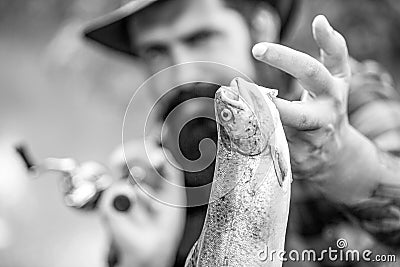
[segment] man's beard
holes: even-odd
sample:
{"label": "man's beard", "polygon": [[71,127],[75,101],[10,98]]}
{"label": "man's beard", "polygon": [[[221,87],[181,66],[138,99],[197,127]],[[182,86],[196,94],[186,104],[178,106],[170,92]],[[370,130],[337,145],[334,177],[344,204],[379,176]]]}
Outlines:
{"label": "man's beard", "polygon": [[[194,161],[202,157],[199,147],[201,141],[205,139],[211,139],[214,143],[216,148],[217,142],[217,131],[215,119],[208,118],[201,116],[193,116],[193,114],[179,114],[176,116],[187,116],[187,123],[180,128],[179,135],[179,145],[180,154],[187,160]],[[165,96],[166,100],[160,114],[160,118],[164,122],[167,118],[178,106],[187,101],[192,101],[198,98],[201,99],[208,98],[213,101],[215,93],[220,86],[215,84],[205,83],[192,83],[176,88]],[[213,176],[215,164],[215,156],[214,154],[210,164],[201,168],[201,170],[192,171],[188,170],[184,170],[185,178],[185,185],[188,187],[196,187],[211,183]],[[185,112],[178,109],[178,112]],[[178,138],[174,136],[173,138]]]}

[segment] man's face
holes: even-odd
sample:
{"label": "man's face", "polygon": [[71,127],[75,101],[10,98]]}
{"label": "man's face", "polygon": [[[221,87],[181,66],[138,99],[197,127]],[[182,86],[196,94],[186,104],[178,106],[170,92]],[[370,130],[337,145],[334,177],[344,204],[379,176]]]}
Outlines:
{"label": "man's face", "polygon": [[[213,170],[213,165],[208,165],[215,157],[215,147],[208,143],[204,143],[202,151],[198,150],[203,139],[210,138],[216,143],[216,124],[208,118],[214,118],[214,107],[213,100],[207,101],[199,100],[200,96],[213,97],[219,85],[228,85],[234,77],[245,75],[254,80],[256,74],[255,65],[251,53],[252,44],[249,27],[243,16],[236,11],[226,6],[222,0],[169,0],[158,2],[146,8],[132,18],[129,27],[131,34],[133,47],[145,64],[149,76],[167,68],[169,69],[151,80],[151,88],[148,88],[154,100],[178,87],[178,92],[186,92],[182,95],[172,93],[172,98],[167,97],[158,106],[164,109],[162,115],[171,114],[167,112],[185,101],[166,123],[169,127],[167,145],[177,160],[185,170],[201,169],[201,172],[187,172],[186,183],[190,185],[209,183]],[[195,102],[185,100],[196,98]],[[168,68],[179,64],[184,64],[177,67]],[[207,84],[195,82],[207,82]],[[198,62],[190,64],[183,63]]]}
{"label": "man's face", "polygon": [[[251,55],[251,41],[249,28],[244,19],[237,11],[225,6],[222,0],[169,0],[146,8],[131,20],[130,29],[134,47],[147,67],[149,76],[169,67],[179,64],[197,61],[206,61],[222,64],[241,72],[253,79],[255,75],[254,62]],[[159,97],[168,90],[177,85],[198,81],[205,81],[218,84],[228,84],[233,77],[239,75],[233,70],[220,65],[196,63],[186,65],[176,68],[172,68],[156,81],[152,89],[155,98]]]}

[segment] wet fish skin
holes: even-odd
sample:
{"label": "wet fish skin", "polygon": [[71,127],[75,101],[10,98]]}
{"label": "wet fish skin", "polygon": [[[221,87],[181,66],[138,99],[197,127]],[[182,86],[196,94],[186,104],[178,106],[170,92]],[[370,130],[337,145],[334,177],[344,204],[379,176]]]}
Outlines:
{"label": "wet fish skin", "polygon": [[231,87],[222,87],[217,91],[215,100],[216,118],[218,125],[218,147],[214,177],[208,210],[201,235],[189,254],[185,266],[282,266],[282,262],[275,256],[274,260],[265,257],[266,248],[270,251],[283,251],[289,210],[291,175],[290,163],[288,146],[278,112],[271,98],[276,96],[276,91],[260,87],[237,78],[232,81]]}

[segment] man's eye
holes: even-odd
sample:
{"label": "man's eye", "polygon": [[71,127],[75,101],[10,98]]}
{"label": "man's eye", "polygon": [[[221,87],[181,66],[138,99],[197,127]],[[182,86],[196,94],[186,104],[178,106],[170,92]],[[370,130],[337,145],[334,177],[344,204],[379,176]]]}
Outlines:
{"label": "man's eye", "polygon": [[203,32],[196,33],[196,34],[192,36],[187,39],[187,42],[193,45],[196,45],[207,42],[208,41],[213,37],[214,33],[210,31],[201,31]]}
{"label": "man's eye", "polygon": [[147,59],[156,59],[165,56],[167,53],[167,49],[162,47],[151,47],[146,49],[142,52],[143,56]]}

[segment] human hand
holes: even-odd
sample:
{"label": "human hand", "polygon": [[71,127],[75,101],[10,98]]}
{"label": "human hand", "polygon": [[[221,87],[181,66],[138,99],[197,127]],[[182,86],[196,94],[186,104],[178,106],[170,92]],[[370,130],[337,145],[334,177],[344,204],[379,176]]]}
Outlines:
{"label": "human hand", "polygon": [[321,15],[315,18],[312,25],[313,36],[320,50],[321,62],[306,54],[281,45],[270,43],[258,43],[253,48],[253,54],[255,58],[292,75],[309,93],[308,97],[303,98],[302,101],[287,101],[279,98],[275,99],[275,103],[280,113],[282,122],[284,125],[290,151],[293,174],[295,178],[305,178],[316,181],[323,181],[334,175],[339,158],[345,156],[346,143],[350,140],[351,127],[348,122],[347,111],[347,102],[349,87],[349,82],[351,74],[346,43],[344,38],[330,26],[326,18]]}
{"label": "human hand", "polygon": [[[143,145],[143,141],[130,142],[124,146],[125,154],[122,148],[117,149],[112,158],[112,162],[119,176],[123,176],[127,171],[128,165],[133,175],[140,176],[140,172],[136,175],[132,169],[138,166],[147,172],[144,178],[135,177],[135,180],[124,178],[117,181],[103,193],[100,203],[99,208],[111,237],[111,242],[118,255],[118,266],[168,266],[172,265],[180,239],[184,230],[185,211],[182,207],[186,204],[185,191],[183,187],[183,174],[166,161],[162,149],[154,144],[149,144],[146,151]],[[126,197],[132,204],[120,212],[115,206],[116,199],[121,196]],[[158,171],[153,170],[152,164]],[[168,154],[168,159],[172,158]]]}

